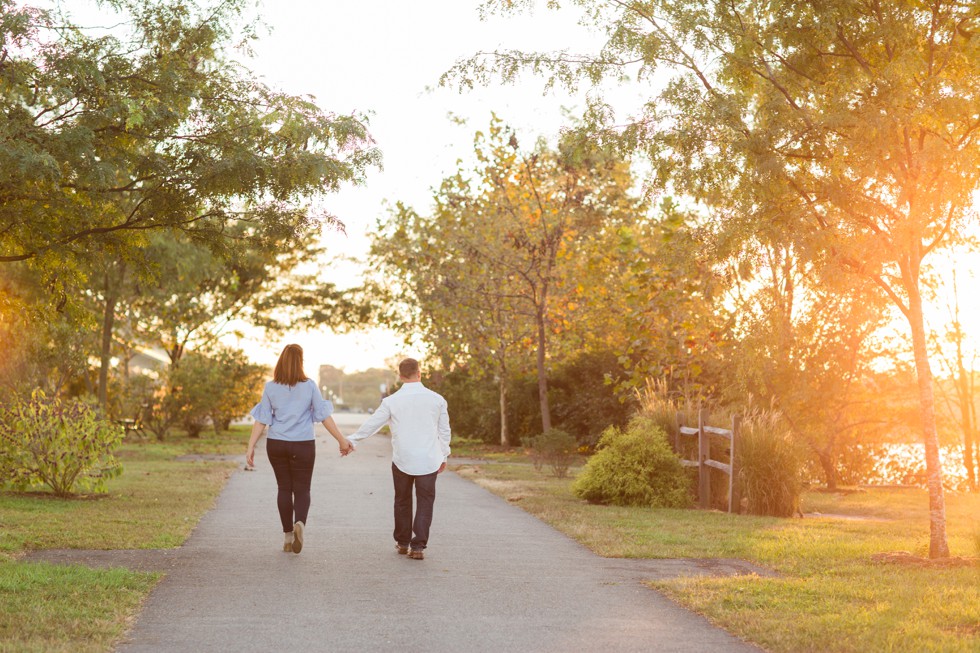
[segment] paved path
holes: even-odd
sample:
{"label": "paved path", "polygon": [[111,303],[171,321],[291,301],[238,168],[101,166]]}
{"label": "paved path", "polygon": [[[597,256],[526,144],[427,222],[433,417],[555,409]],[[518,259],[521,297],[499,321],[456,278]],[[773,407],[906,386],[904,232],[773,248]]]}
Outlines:
{"label": "paved path", "polygon": [[516,507],[449,472],[440,476],[430,543],[423,562],[395,554],[392,538],[392,497],[389,440],[379,436],[363,441],[354,455],[341,460],[332,437],[320,435],[306,543],[302,554],[283,553],[275,504],[275,481],[261,445],[256,457],[257,471],[236,473],[180,552],[180,563],[171,568],[151,596],[120,651],[397,651],[401,652],[500,651],[756,651],[646,587],[614,561],[603,559]]}

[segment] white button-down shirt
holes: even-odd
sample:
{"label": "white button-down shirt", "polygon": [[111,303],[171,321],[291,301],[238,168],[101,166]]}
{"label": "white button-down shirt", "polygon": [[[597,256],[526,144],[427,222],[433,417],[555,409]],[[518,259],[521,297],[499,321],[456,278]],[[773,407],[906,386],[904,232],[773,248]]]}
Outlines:
{"label": "white button-down shirt", "polygon": [[393,451],[392,462],[400,470],[408,475],[419,476],[436,472],[449,456],[451,433],[446,400],[439,394],[424,387],[421,382],[407,382],[396,392],[382,400],[381,405],[360,427],[354,434],[347,436],[349,441],[357,441],[371,436],[387,424],[391,429]]}

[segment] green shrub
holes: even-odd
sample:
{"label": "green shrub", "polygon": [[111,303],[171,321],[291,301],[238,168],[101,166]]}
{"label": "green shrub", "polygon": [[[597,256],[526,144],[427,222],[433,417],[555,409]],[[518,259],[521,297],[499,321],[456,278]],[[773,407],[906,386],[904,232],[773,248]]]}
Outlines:
{"label": "green shrub", "polygon": [[105,481],[121,473],[121,466],[113,454],[125,434],[123,428],[105,419],[93,405],[77,400],[64,401],[59,398],[48,398],[39,390],[34,392],[30,401],[14,403],[0,412],[0,474],[15,490],[25,490],[46,485],[58,496],[69,496],[77,490],[106,491]]}
{"label": "green shrub", "polygon": [[215,347],[210,353],[189,352],[168,370],[167,382],[170,392],[161,402],[157,410],[165,417],[157,418],[151,428],[157,423],[163,423],[165,433],[167,418],[183,427],[190,437],[198,437],[204,428],[210,423],[216,432],[227,430],[232,420],[245,415],[260,395],[266,372],[265,368],[249,363],[243,351],[227,347]]}
{"label": "green shrub", "polygon": [[577,445],[576,440],[566,432],[559,429],[552,428],[544,433],[524,440],[531,449],[531,456],[536,470],[540,470],[544,464],[550,465],[555,478],[563,478],[567,476],[568,469],[575,456]]}
{"label": "green shrub", "polygon": [[171,390],[164,404],[164,408],[176,414],[176,420],[187,432],[189,437],[198,437],[208,423],[212,412],[217,406],[219,395],[216,389],[220,383],[220,371],[211,359],[199,352],[188,352],[168,370],[168,380]]}
{"label": "green shrub", "polygon": [[793,516],[798,513],[801,488],[802,455],[776,412],[766,411],[747,417],[742,423],[736,454],[740,468],[738,481],[741,485],[743,497],[747,503],[747,511],[752,514],[785,517]]}
{"label": "green shrub", "polygon": [[623,431],[615,427],[608,428],[601,436],[596,453],[591,457],[572,488],[576,495],[591,502],[605,504],[660,507],[687,507],[690,503],[689,482],[679,459],[668,443],[664,431],[649,418],[634,417]]}

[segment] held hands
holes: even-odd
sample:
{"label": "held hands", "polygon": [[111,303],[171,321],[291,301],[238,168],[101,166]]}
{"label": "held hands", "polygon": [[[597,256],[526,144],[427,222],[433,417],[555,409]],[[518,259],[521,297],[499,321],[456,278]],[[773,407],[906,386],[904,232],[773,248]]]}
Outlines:
{"label": "held hands", "polygon": [[345,438],[342,442],[339,443],[339,448],[341,456],[346,456],[355,451],[354,445],[350,441]]}

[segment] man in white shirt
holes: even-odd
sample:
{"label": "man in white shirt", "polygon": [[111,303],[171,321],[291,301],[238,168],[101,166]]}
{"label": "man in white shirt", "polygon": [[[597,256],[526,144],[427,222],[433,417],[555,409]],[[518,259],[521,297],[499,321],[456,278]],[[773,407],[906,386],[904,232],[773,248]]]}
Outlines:
{"label": "man in white shirt", "polygon": [[[386,425],[390,426],[392,449],[392,472],[395,492],[394,505],[394,536],[397,551],[419,561],[423,559],[432,519],[437,474],[445,470],[449,454],[451,434],[446,401],[441,395],[424,387],[421,382],[420,366],[416,359],[406,358],[399,363],[399,376],[403,385],[398,391],[383,399],[380,406],[348,440],[354,442],[369,437]],[[417,504],[413,519],[413,485]]]}

